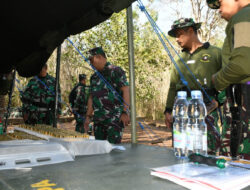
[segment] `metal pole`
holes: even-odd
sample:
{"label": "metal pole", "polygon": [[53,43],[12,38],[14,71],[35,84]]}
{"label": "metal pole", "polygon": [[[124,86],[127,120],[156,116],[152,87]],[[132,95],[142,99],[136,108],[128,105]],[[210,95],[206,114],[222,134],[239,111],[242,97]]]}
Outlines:
{"label": "metal pole", "polygon": [[128,47],[129,65],[129,76],[130,82],[130,104],[131,122],[131,127],[132,129],[131,134],[132,132],[131,137],[132,143],[137,143],[136,132],[136,105],[135,82],[134,63],[134,52],[133,33],[133,25],[132,8],[132,4],[131,6],[127,8],[127,29]]}
{"label": "metal pole", "polygon": [[59,88],[60,72],[60,66],[61,50],[61,46],[60,44],[57,48],[57,56],[56,63],[57,61],[56,70],[56,79],[55,84],[56,82],[55,87],[55,101],[54,114],[53,127],[56,128],[57,128],[57,119],[58,103],[58,92]]}

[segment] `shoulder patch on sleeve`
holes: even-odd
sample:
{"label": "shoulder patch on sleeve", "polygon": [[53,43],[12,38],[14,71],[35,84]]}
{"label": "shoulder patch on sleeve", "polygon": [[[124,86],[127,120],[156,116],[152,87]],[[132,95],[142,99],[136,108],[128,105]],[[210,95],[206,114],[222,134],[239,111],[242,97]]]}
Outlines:
{"label": "shoulder patch on sleeve", "polygon": [[234,30],[234,48],[243,47],[243,46],[246,47],[250,47],[250,22],[241,22],[236,24],[235,23]]}

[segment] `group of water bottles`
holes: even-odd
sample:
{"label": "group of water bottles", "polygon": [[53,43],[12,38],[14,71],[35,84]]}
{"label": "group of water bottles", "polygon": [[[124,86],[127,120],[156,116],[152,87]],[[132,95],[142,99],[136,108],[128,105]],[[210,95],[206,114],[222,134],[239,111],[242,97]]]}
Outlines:
{"label": "group of water bottles", "polygon": [[203,155],[207,155],[207,129],[205,121],[205,117],[207,113],[205,105],[203,101],[203,97],[201,91],[197,90],[193,90],[195,91],[191,91],[191,99],[189,102],[187,99],[187,91],[177,91],[177,95],[173,109],[173,113],[174,121],[173,126],[174,148],[174,152],[176,157],[186,159],[191,153],[197,153]]}

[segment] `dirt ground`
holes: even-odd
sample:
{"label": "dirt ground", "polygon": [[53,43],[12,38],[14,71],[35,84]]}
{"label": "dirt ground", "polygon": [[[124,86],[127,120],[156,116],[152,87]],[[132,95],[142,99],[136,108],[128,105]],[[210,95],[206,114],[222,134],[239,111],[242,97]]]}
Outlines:
{"label": "dirt ground", "polygon": [[[166,128],[166,127],[163,121],[148,121],[150,120],[145,121],[142,119],[138,119],[137,122],[137,129],[136,127],[137,135],[137,143],[142,144],[144,144],[152,146],[162,146],[171,147],[172,145],[172,136],[170,130]],[[131,127],[130,125],[127,127],[125,127],[123,135],[122,143],[131,143]],[[75,124],[75,119],[71,121],[65,122],[61,122],[58,124],[59,128],[70,130],[74,130]],[[144,130],[139,126],[138,122],[139,122],[143,125],[144,129]]]}

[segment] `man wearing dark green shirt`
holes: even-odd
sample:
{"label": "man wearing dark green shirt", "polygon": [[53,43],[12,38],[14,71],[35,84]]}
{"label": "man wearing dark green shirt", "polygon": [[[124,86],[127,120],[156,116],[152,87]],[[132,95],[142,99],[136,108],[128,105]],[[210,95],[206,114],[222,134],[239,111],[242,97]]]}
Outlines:
{"label": "man wearing dark green shirt", "polygon": [[[201,25],[201,23],[195,23],[192,18],[182,18],[175,21],[171,29],[168,33],[170,36],[175,37],[177,42],[179,46],[183,48],[179,58],[175,59],[178,66],[185,79],[188,83],[189,88],[192,90],[201,90],[198,84],[199,82],[201,86],[206,86],[207,90],[208,88],[211,93],[208,95],[212,96],[216,96],[216,92],[211,81],[212,75],[221,69],[221,50],[218,48],[207,43],[209,42],[203,43],[198,39],[197,32]],[[165,113],[165,122],[167,127],[171,127],[172,123],[172,115],[171,115],[175,97],[178,90],[186,90],[187,92],[187,87],[183,83],[177,70],[173,64],[171,71],[170,86],[167,98]],[[220,141],[219,128],[217,125],[218,117],[217,111],[213,111],[210,115],[211,121],[208,125],[208,141],[209,153],[214,154],[219,150],[218,146]],[[184,61],[197,79],[194,79],[192,75],[188,70],[182,61]],[[214,127],[217,127],[216,131]],[[209,103],[209,100],[206,102]]]}
{"label": "man wearing dark green shirt", "polygon": [[227,100],[225,107],[226,122],[224,123],[223,130],[227,135],[227,138],[223,139],[223,148],[230,150],[230,155],[236,159],[238,154],[245,159],[250,159],[250,100],[249,96],[250,92],[250,0],[207,0],[208,6],[213,9],[217,9],[220,8],[221,17],[228,21],[226,29],[226,36],[222,50],[223,65],[221,70],[214,75],[213,74],[212,80],[216,89],[219,90],[226,89],[227,93]]}

